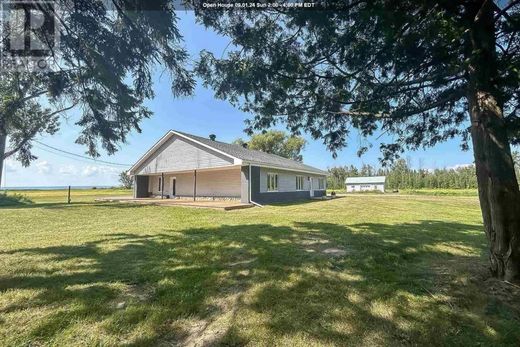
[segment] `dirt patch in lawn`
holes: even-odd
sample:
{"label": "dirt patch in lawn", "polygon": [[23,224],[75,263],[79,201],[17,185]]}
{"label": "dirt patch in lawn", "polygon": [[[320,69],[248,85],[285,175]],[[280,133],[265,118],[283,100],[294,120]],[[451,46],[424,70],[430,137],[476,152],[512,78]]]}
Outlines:
{"label": "dirt patch in lawn", "polygon": [[185,336],[180,342],[179,345],[191,347],[206,346],[210,346],[215,344],[222,340],[233,325],[241,298],[241,292],[238,292],[219,299],[215,302],[218,313],[213,316],[213,318],[190,323]]}
{"label": "dirt patch in lawn", "polygon": [[322,251],[322,253],[333,257],[338,257],[345,256],[347,253],[348,252],[344,249],[338,248],[327,248]]}
{"label": "dirt patch in lawn", "polygon": [[248,265],[252,263],[258,259],[256,258],[249,258],[251,259],[247,259],[234,262],[226,264],[229,266],[232,267],[236,267]]}
{"label": "dirt patch in lawn", "polygon": [[488,302],[485,310],[487,315],[500,314],[509,311],[515,312],[517,316],[520,316],[520,286],[515,284],[496,279],[492,277],[486,260],[477,260],[474,258],[458,259],[446,261],[432,268],[436,276],[436,282],[431,292],[427,291],[430,295],[439,298],[440,302],[448,304],[452,310],[458,311],[469,305],[473,298],[483,293],[488,297]]}
{"label": "dirt patch in lawn", "polygon": [[155,292],[154,287],[150,286],[145,286],[134,284],[126,285],[119,297],[113,301],[113,305],[118,309],[123,309],[127,307],[130,302],[143,302],[148,301],[154,296]]}
{"label": "dirt patch in lawn", "polygon": [[471,280],[476,286],[483,286],[488,294],[492,298],[485,309],[489,313],[493,313],[501,308],[502,305],[507,306],[514,311],[520,316],[520,285],[501,280],[491,277],[489,269],[487,265],[483,265],[476,269],[473,270]]}
{"label": "dirt patch in lawn", "polygon": [[245,282],[251,274],[252,268],[257,260],[257,257],[249,257],[245,254],[239,254],[233,262],[226,263],[226,266],[233,271],[235,277],[238,281],[238,284],[225,288],[221,288],[220,294],[211,299],[207,311],[208,316],[204,319],[189,319],[176,324],[175,330],[181,333],[176,335],[175,341],[175,345],[194,347],[217,345],[225,341],[235,322],[238,309],[242,300],[242,296],[246,288]]}
{"label": "dirt patch in lawn", "polygon": [[316,234],[311,234],[295,241],[295,243],[301,245],[306,252],[319,254],[331,257],[341,257],[351,253],[352,250],[341,247],[335,245],[328,239],[320,235]]}

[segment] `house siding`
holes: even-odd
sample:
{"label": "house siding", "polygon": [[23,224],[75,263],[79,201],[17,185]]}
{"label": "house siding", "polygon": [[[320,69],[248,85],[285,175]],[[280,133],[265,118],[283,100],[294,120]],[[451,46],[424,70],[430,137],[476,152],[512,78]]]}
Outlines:
{"label": "house siding", "polygon": [[[280,202],[287,202],[297,200],[310,199],[310,182],[309,178],[312,177],[316,186],[318,178],[326,179],[326,176],[313,175],[305,173],[275,169],[264,168],[253,166],[251,174],[251,196],[253,201],[262,204],[266,204]],[[267,191],[267,173],[274,173],[278,174],[278,191],[272,192]],[[303,190],[296,190],[296,176],[300,176],[300,175],[304,177],[304,185]],[[314,188],[314,197],[320,197],[326,194],[326,189],[319,190]]]}
{"label": "house siding", "polygon": [[376,184],[370,183],[349,183],[347,184],[346,185],[346,191],[348,192],[369,191],[378,191],[385,192],[385,184],[383,183]]}
{"label": "house siding", "polygon": [[240,176],[241,196],[241,202],[244,203],[248,203],[250,202],[249,195],[250,195],[249,188],[249,166],[242,166],[241,169]]}
{"label": "house siding", "polygon": [[[241,194],[241,172],[239,167],[227,170],[197,171],[196,197],[227,197],[240,198]],[[185,173],[164,174],[164,196],[170,196],[172,193],[171,180],[174,176],[176,179],[176,196],[183,197],[189,197],[193,196],[194,184],[194,172]],[[161,195],[159,188],[159,179],[161,176],[157,175],[155,176],[150,176],[150,181],[149,190],[155,195]]]}
{"label": "house siding", "polygon": [[230,170],[207,171],[201,172],[197,172],[197,194],[204,196],[227,197],[241,197],[240,168]]}
{"label": "house siding", "polygon": [[267,187],[267,173],[274,173],[278,174],[278,192],[292,192],[296,191],[296,176],[304,176],[304,185],[302,191],[310,191],[310,178],[312,178],[314,183],[314,190],[317,191],[318,183],[318,179],[322,177],[325,181],[324,183],[326,186],[326,176],[313,175],[311,174],[294,171],[281,170],[277,169],[261,168],[260,171],[260,192],[264,193],[268,192]]}
{"label": "house siding", "polygon": [[174,135],[154,152],[144,163],[135,170],[135,175],[140,175],[153,174],[170,171],[179,171],[226,166],[234,164],[234,160],[229,157],[185,139],[178,136]]}

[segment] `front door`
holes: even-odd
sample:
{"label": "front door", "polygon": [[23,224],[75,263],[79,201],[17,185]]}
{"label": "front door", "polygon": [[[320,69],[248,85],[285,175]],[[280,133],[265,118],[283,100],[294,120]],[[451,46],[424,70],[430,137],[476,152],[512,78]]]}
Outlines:
{"label": "front door", "polygon": [[171,190],[171,194],[173,198],[176,194],[176,178],[174,177],[172,178],[171,179],[171,185],[170,183]]}
{"label": "front door", "polygon": [[310,177],[310,197],[314,197],[313,179],[314,178]]}

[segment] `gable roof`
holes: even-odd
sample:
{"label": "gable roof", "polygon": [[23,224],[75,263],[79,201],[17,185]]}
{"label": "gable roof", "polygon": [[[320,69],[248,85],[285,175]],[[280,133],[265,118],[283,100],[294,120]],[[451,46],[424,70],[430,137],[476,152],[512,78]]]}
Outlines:
{"label": "gable roof", "polygon": [[172,136],[176,135],[182,138],[190,140],[198,144],[234,159],[235,164],[260,166],[311,173],[321,175],[327,175],[327,172],[305,164],[276,155],[255,150],[251,150],[235,144],[230,144],[218,141],[214,141],[208,138],[198,136],[174,130],[171,130],[164,136],[133,165],[129,172],[131,173],[158,148]]}
{"label": "gable roof", "polygon": [[345,181],[346,184],[384,184],[386,179],[386,176],[373,176],[371,177],[347,177]]}

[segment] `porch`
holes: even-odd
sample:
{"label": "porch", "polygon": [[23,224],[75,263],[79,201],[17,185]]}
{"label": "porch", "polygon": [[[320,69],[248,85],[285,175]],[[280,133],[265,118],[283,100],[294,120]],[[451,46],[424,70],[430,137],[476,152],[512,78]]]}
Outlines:
{"label": "porch", "polygon": [[147,198],[119,197],[107,197],[96,200],[98,201],[105,202],[132,203],[145,205],[164,206],[179,206],[197,208],[204,208],[224,210],[226,211],[230,210],[243,209],[253,207],[253,204],[242,203],[238,200],[203,200],[175,199]]}
{"label": "porch", "polygon": [[223,167],[156,173],[145,175],[138,175],[134,176],[134,199],[141,199],[180,200],[179,204],[186,204],[186,198],[192,201],[212,201],[221,200],[239,203],[243,200],[242,202],[248,202],[247,196],[242,196],[242,171],[240,166],[229,166]]}

